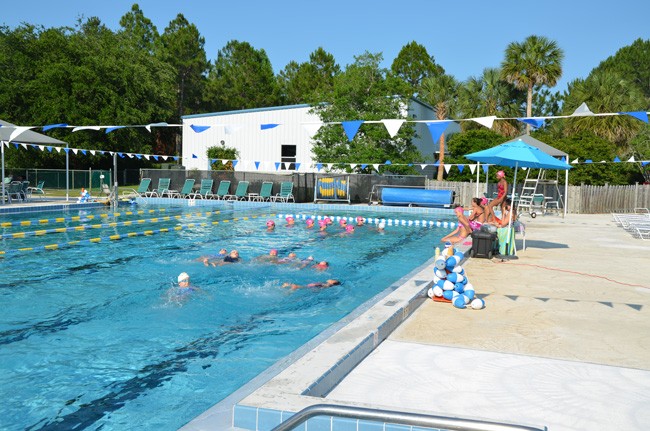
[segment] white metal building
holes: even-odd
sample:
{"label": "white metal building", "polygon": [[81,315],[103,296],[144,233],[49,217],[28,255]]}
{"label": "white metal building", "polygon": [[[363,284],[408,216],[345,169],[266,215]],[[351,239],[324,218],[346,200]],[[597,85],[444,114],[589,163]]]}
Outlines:
{"label": "white metal building", "polygon": [[[188,169],[211,170],[211,164],[206,154],[208,148],[221,145],[237,149],[240,159],[234,168],[238,171],[275,172],[279,170],[293,170],[297,165],[300,172],[318,172],[313,159],[311,135],[317,130],[313,128],[322,122],[316,114],[310,113],[310,105],[305,104],[183,116],[183,142],[182,151],[183,165]],[[425,124],[418,124],[413,142],[421,153],[430,160],[434,160],[436,148]],[[409,115],[418,120],[435,120],[435,114],[430,106],[413,98],[408,109]],[[209,126],[209,129],[196,133],[197,126]],[[217,169],[221,161],[212,166]],[[420,159],[412,162],[422,162]]]}

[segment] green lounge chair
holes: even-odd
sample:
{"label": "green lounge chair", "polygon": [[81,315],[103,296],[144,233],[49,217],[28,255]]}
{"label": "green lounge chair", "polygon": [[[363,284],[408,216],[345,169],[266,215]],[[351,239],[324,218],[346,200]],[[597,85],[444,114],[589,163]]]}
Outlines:
{"label": "green lounge chair", "polygon": [[168,194],[171,180],[170,178],[160,178],[158,182],[158,188],[150,192],[147,192],[145,196],[150,197],[162,197],[166,194]]}
{"label": "green lounge chair", "polygon": [[126,189],[122,191],[121,198],[147,197],[149,193],[149,187],[151,183],[151,178],[142,178],[142,179],[137,189]]}
{"label": "green lounge chair", "polygon": [[217,193],[214,196],[215,199],[222,199],[229,194],[229,190],[231,182],[232,181],[221,181],[218,187]]}
{"label": "green lounge chair", "polygon": [[40,195],[42,200],[42,198],[46,195],[43,189],[45,181],[41,181],[34,187],[29,187],[30,194],[31,196],[36,195]]}
{"label": "green lounge chair", "polygon": [[247,196],[248,189],[249,183],[248,181],[240,181],[238,184],[234,195],[232,195],[228,194],[223,197],[224,200],[246,200]]}
{"label": "green lounge chair", "polygon": [[263,183],[260,190],[259,196],[257,196],[255,200],[263,201],[270,201],[272,197],[272,193],[273,183],[271,182],[263,182]]}
{"label": "green lounge chair", "polygon": [[278,201],[287,203],[290,200],[296,202],[292,193],[293,187],[293,182],[282,182],[281,185],[280,192],[270,199],[274,202],[278,202]]}
{"label": "green lounge chair", "polygon": [[174,198],[185,198],[189,197],[192,193],[194,184],[195,183],[195,179],[186,179],[184,184],[183,187],[180,192],[176,192],[171,195],[170,196]]}
{"label": "green lounge chair", "polygon": [[201,184],[199,191],[191,194],[189,198],[195,199],[197,198],[206,199],[214,197],[212,192],[212,188],[214,181],[211,179],[202,179]]}

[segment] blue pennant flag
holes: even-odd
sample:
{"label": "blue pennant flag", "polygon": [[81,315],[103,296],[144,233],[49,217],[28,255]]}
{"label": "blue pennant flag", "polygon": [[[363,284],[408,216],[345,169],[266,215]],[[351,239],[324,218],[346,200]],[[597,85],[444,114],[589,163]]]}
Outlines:
{"label": "blue pennant flag", "polygon": [[617,155],[613,161],[616,163],[620,162],[621,161]]}
{"label": "blue pennant flag", "polygon": [[158,161],[159,159],[157,155],[153,155],[151,156],[155,159],[154,160]]}
{"label": "blue pennant flag", "polygon": [[427,122],[426,124],[432,137],[434,143],[437,143],[451,121],[442,121],[440,122]]}
{"label": "blue pennant flag", "polygon": [[51,146],[47,146],[49,147],[46,147],[49,152],[52,152],[53,151],[53,147]]}
{"label": "blue pennant flag", "polygon": [[619,114],[629,115],[642,121],[646,123],[648,123],[649,122],[647,112],[643,111],[638,111],[634,112],[619,112]]}
{"label": "blue pennant flag", "polygon": [[16,149],[20,148],[19,147],[19,144],[17,143],[13,143]]}
{"label": "blue pennant flag", "polygon": [[440,164],[439,160],[438,160],[432,165],[438,167]]}
{"label": "blue pennant flag", "polygon": [[140,154],[135,154],[136,158],[141,159],[142,159],[142,155]]}
{"label": "blue pennant flag", "polygon": [[644,167],[650,163],[650,161],[643,161],[642,160],[641,165]]}
{"label": "blue pennant flag", "polygon": [[68,147],[62,149],[67,153],[69,153],[70,149],[71,148],[66,148]]}
{"label": "blue pennant flag", "polygon": [[281,164],[280,162],[275,162],[275,167],[276,171],[278,170]]}
{"label": "blue pennant flag", "polygon": [[114,126],[112,127],[107,127],[105,133],[107,134],[115,130],[124,128],[127,126]]}
{"label": "blue pennant flag", "polygon": [[267,124],[261,124],[260,126],[261,130],[265,130],[274,128],[280,125],[278,124],[274,123],[271,123]]}
{"label": "blue pennant flag", "polygon": [[321,164],[323,163],[317,163],[316,166],[318,171],[320,171],[321,170],[323,165]]}
{"label": "blue pennant flag", "polygon": [[200,133],[210,128],[210,126],[205,126],[193,125],[193,124],[189,127],[197,133]]}
{"label": "blue pennant flag", "polygon": [[179,159],[179,157],[178,156],[174,156],[173,159],[174,161],[178,161]]}
{"label": "blue pennant flag", "polygon": [[361,164],[361,169],[366,169],[368,165],[366,164]]}
{"label": "blue pennant flag", "polygon": [[260,161],[256,161],[254,162],[256,170],[259,170]]}
{"label": "blue pennant flag", "polygon": [[213,164],[217,162],[219,160],[217,159],[210,159],[210,164]]}
{"label": "blue pennant flag", "polygon": [[543,119],[525,118],[517,118],[517,120],[524,123],[533,126],[531,127],[538,128],[544,126],[545,122]]}
{"label": "blue pennant flag", "polygon": [[104,151],[99,151],[100,154],[103,155],[107,152]]}
{"label": "blue pennant flag", "polygon": [[590,159],[588,159],[584,161],[585,164],[592,163],[594,162]]}
{"label": "blue pennant flag", "polygon": [[117,152],[118,156],[121,158],[125,158],[125,155],[123,153]]}
{"label": "blue pennant flag", "polygon": [[79,150],[81,151],[83,155],[87,155],[87,150],[83,149]]}
{"label": "blue pennant flag", "polygon": [[387,165],[391,165],[393,163],[389,160],[388,160],[383,164]]}
{"label": "blue pennant flag", "polygon": [[54,128],[64,128],[68,126],[68,124],[63,123],[59,123],[57,124],[53,124],[44,126],[42,129],[44,132]]}
{"label": "blue pennant flag", "polygon": [[407,166],[411,167],[415,164],[412,163],[409,163]]}
{"label": "blue pennant flag", "polygon": [[301,163],[295,163],[295,169],[296,171],[299,170]]}
{"label": "blue pennant flag", "polygon": [[457,166],[459,170],[459,172],[463,173],[461,172],[463,172],[465,166],[463,165],[459,165]]}
{"label": "blue pennant flag", "polygon": [[198,158],[198,156],[196,156],[196,155],[192,153],[192,158]]}
{"label": "blue pennant flag", "polygon": [[486,164],[482,165],[482,166],[484,173],[488,173],[489,167],[489,165]]}
{"label": "blue pennant flag", "polygon": [[237,165],[238,161],[239,160],[232,160],[232,164],[233,168]]}
{"label": "blue pennant flag", "polygon": [[346,121],[342,122],[342,125],[347,136],[349,141],[352,141],[357,132],[364,121],[362,120],[357,120],[353,121]]}

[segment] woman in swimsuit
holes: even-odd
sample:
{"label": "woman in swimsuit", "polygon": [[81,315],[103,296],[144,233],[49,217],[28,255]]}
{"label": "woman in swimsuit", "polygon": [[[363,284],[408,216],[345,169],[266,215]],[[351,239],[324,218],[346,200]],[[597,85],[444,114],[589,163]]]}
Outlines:
{"label": "woman in swimsuit", "polygon": [[498,180],[497,187],[497,197],[491,201],[488,205],[488,209],[492,212],[497,205],[502,205],[508,193],[508,184],[505,178],[505,172],[501,170],[495,174]]}
{"label": "woman in swimsuit", "polygon": [[472,207],[472,212],[468,219],[470,228],[474,231],[475,230],[479,230],[482,225],[486,220],[486,212],[482,204],[482,200],[479,198],[473,198],[471,203]]}

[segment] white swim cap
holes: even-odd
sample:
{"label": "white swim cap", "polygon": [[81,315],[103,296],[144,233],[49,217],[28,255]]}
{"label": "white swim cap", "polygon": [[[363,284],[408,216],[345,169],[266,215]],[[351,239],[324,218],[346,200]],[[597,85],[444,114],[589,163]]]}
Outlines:
{"label": "white swim cap", "polygon": [[185,281],[189,281],[189,276],[187,273],[183,272],[178,277],[178,283],[184,282]]}

